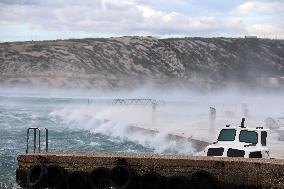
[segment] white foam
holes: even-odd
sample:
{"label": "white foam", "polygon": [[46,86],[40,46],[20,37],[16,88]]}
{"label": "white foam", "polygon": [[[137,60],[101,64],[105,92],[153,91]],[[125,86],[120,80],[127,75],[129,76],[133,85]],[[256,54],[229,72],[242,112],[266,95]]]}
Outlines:
{"label": "white foam", "polygon": [[97,142],[93,142],[93,141],[88,144],[91,146],[99,146],[101,145]]}
{"label": "white foam", "polygon": [[[54,111],[49,115],[60,117],[70,128],[75,129],[82,129],[87,130],[93,133],[100,133],[114,138],[118,138],[121,140],[129,140],[137,143],[146,147],[152,148],[155,152],[160,153],[174,152],[177,153],[185,153],[190,154],[194,153],[191,146],[189,142],[184,143],[180,143],[176,141],[172,141],[167,138],[168,132],[162,132],[155,134],[151,134],[141,131],[134,131],[128,128],[130,127],[134,121],[141,124],[149,122],[149,113],[147,109],[141,110],[139,107],[135,113],[135,108],[126,109],[122,107],[108,107],[103,109],[99,108],[100,110],[99,112],[97,108],[86,106],[71,106],[58,110]],[[139,112],[139,115],[134,116]],[[94,143],[90,144],[94,146]]]}

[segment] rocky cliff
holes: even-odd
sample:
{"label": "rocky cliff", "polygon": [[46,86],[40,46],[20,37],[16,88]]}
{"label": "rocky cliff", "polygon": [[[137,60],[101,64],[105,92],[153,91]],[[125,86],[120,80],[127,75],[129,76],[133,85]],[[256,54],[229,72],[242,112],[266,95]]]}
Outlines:
{"label": "rocky cliff", "polygon": [[69,40],[17,42],[0,44],[0,85],[9,86],[45,86],[57,88],[94,88],[103,89],[132,88],[147,85],[158,87],[190,87],[211,89],[225,87],[234,84],[242,86],[262,86],[268,78],[279,78],[284,75],[284,40],[232,38],[194,38],[160,39],[149,37],[121,37],[104,39],[104,38]]}

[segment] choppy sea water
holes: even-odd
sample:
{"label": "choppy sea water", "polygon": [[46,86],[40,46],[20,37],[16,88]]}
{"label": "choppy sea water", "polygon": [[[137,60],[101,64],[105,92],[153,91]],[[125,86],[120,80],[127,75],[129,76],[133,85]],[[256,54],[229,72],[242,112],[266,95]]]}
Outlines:
{"label": "choppy sea water", "polygon": [[[80,111],[83,109],[77,109],[78,106],[83,107],[88,106],[86,99],[54,98],[22,97],[1,97],[0,98],[0,187],[15,185],[15,173],[17,165],[16,156],[25,152],[26,146],[26,133],[27,128],[36,126],[42,130],[42,148],[44,148],[44,135],[43,131],[46,126],[49,130],[49,151],[67,151],[90,152],[98,152],[102,151],[107,152],[153,152],[154,149],[132,142],[123,138],[119,138],[106,135],[99,132],[93,132],[80,125],[81,121],[88,119],[85,114],[82,115],[84,120],[74,121],[67,121],[62,117],[57,115],[61,110],[64,112],[68,106],[73,105],[72,109],[76,115],[76,110]],[[100,124],[100,120],[94,120],[93,124]]]}

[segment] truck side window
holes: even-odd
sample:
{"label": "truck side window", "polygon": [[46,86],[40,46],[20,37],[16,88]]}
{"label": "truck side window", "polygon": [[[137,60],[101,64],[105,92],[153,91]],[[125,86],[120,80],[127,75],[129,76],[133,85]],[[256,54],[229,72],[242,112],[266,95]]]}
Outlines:
{"label": "truck side window", "polygon": [[218,139],[218,141],[234,141],[235,139],[236,134],[236,130],[234,129],[222,129],[220,132]]}
{"label": "truck side window", "polygon": [[243,131],[240,131],[239,139],[241,143],[242,142],[256,144],[258,143],[258,136],[257,132],[253,131],[241,130]]}
{"label": "truck side window", "polygon": [[261,134],[261,142],[262,146],[266,146],[266,144],[267,132],[266,131],[262,131]]}

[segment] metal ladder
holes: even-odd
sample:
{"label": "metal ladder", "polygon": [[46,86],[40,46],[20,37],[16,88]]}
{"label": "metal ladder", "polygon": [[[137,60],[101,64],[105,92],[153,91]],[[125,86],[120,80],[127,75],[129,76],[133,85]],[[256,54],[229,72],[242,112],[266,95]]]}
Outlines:
{"label": "metal ladder", "polygon": [[[34,138],[33,143],[34,143],[33,146],[33,153],[36,153],[36,149],[38,149],[37,153],[41,153],[41,144],[40,129],[37,127],[31,127],[27,129],[27,139],[26,154],[30,153],[29,152],[29,142],[30,130],[34,131],[33,132],[33,140]],[[45,152],[48,152],[48,130],[49,129],[45,128]],[[37,143],[38,141],[38,145]]]}

